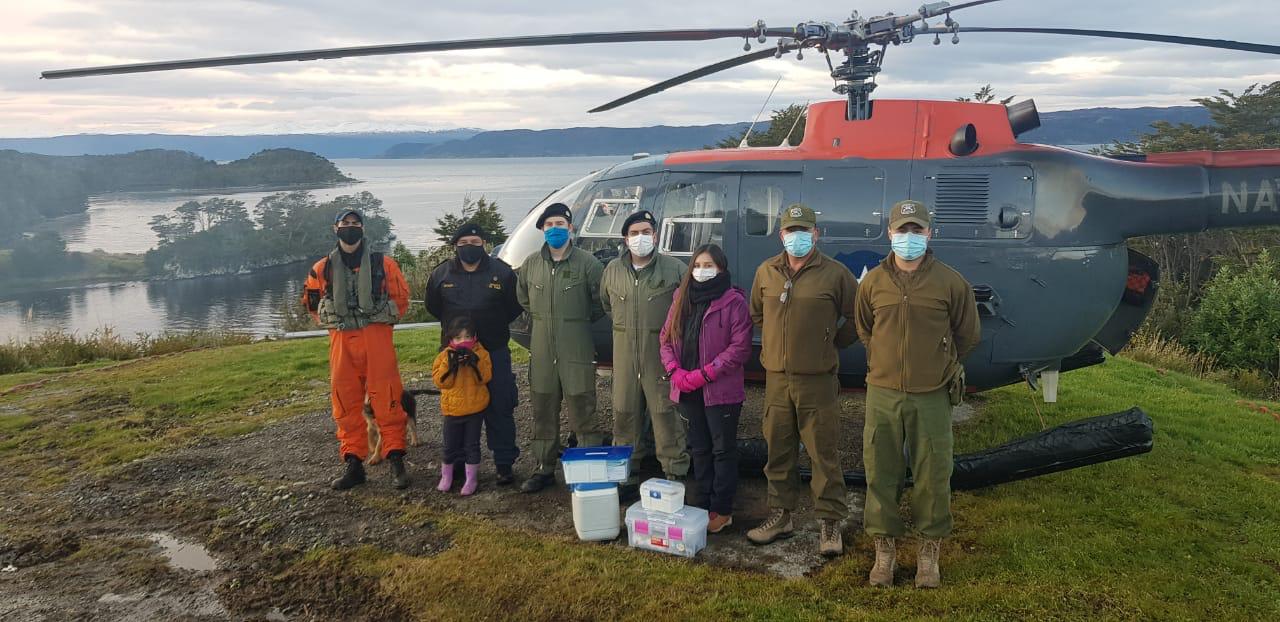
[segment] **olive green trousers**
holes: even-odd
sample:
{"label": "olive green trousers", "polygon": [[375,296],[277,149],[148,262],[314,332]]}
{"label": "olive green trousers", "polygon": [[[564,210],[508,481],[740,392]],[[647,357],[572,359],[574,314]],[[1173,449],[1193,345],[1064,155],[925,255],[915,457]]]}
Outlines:
{"label": "olive green trousers", "polygon": [[840,423],[839,384],[835,374],[791,374],[767,371],[763,433],[768,445],[768,457],[765,472],[768,482],[768,504],[770,508],[796,509],[801,485],[797,466],[801,443],[807,451],[811,464],[812,478],[810,484],[816,516],[822,519],[843,520],[848,514],[845,486],[839,456]]}
{"label": "olive green trousers", "polygon": [[866,410],[863,444],[867,489],[863,523],[865,531],[872,536],[899,537],[905,535],[905,525],[899,514],[899,503],[910,463],[913,482],[910,505],[915,531],[926,538],[943,538],[951,534],[950,481],[953,469],[953,440],[951,424],[952,407],[946,388],[926,393],[907,393],[869,385],[866,392]]}
{"label": "olive green trousers", "polygon": [[560,417],[562,402],[566,402],[569,427],[575,434],[580,447],[599,446],[603,444],[603,434],[597,429],[596,404],[596,395],[594,391],[586,394],[563,396],[558,385],[553,393],[530,392],[530,400],[533,417],[533,432],[530,449],[537,462],[536,472],[545,475],[553,474],[560,451]]}

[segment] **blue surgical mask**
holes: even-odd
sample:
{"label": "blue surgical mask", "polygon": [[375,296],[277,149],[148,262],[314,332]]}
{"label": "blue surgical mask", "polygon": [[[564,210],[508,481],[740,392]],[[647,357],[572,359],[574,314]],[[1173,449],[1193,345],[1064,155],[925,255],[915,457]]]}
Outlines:
{"label": "blue surgical mask", "polygon": [[915,260],[925,254],[927,248],[928,240],[926,235],[918,233],[909,232],[907,233],[892,233],[892,249],[894,253],[904,260],[909,261]]}
{"label": "blue surgical mask", "polygon": [[563,248],[570,238],[570,233],[568,229],[563,227],[552,227],[544,230],[544,238],[546,242],[551,248],[558,249]]}
{"label": "blue surgical mask", "polygon": [[784,248],[789,255],[798,258],[807,256],[813,248],[813,234],[809,231],[794,231],[784,234],[783,239]]}

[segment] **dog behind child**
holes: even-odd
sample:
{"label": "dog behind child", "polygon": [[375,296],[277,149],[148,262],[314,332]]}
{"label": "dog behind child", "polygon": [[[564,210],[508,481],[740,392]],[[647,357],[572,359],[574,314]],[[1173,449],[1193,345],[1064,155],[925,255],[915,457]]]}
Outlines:
{"label": "dog behind child", "polygon": [[[363,410],[363,414],[366,421],[369,449],[366,465],[374,465],[380,463],[384,458],[381,451],[382,443],[380,432],[375,420],[371,404],[367,395]],[[406,440],[410,446],[419,446],[420,442],[416,427],[417,406],[415,392],[405,389],[401,393],[400,403],[407,416],[406,423]]]}

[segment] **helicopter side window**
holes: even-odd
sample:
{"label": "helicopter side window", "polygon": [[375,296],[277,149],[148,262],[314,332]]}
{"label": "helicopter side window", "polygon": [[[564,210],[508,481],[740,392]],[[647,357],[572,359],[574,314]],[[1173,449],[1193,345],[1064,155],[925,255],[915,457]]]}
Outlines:
{"label": "helicopter side window", "polygon": [[723,225],[726,208],[729,204],[728,189],[725,184],[717,181],[677,182],[668,186],[662,211],[661,253],[681,257],[690,257],[694,249],[703,244],[715,243],[723,246]]}

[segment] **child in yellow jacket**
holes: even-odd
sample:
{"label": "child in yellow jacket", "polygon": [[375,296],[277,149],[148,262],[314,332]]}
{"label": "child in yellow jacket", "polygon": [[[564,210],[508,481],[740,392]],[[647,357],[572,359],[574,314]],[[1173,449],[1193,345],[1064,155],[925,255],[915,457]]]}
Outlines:
{"label": "child in yellow jacket", "polygon": [[467,316],[458,316],[451,321],[445,332],[445,347],[433,362],[433,380],[441,392],[441,409],[443,417],[443,456],[440,481],[436,489],[447,493],[452,487],[455,463],[464,459],[466,479],[460,494],[466,496],[473,494],[478,487],[478,468],[480,461],[480,441],[483,413],[490,401],[487,383],[492,379],[492,364],[489,354],[476,338],[474,322]]}

